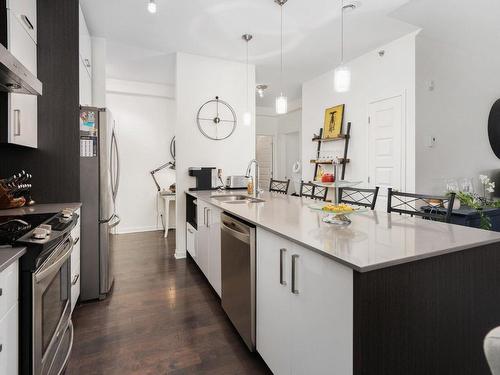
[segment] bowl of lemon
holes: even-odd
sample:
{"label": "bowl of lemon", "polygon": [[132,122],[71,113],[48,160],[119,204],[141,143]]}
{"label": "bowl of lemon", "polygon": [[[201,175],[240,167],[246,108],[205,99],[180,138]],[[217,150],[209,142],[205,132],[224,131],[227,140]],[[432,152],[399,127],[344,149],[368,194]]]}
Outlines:
{"label": "bowl of lemon", "polygon": [[328,203],[317,204],[310,205],[310,208],[321,213],[323,217],[322,221],[329,224],[342,225],[347,225],[351,224],[351,220],[347,217],[352,214],[368,211],[363,207],[358,207],[343,203],[336,204]]}

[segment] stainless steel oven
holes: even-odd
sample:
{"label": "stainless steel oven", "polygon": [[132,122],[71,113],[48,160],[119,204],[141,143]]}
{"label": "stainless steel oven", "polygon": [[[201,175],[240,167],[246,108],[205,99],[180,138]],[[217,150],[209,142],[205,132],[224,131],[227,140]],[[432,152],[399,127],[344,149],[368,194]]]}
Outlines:
{"label": "stainless steel oven", "polygon": [[71,235],[71,231],[78,222],[78,214],[63,211],[61,213],[47,217],[36,217],[31,216],[26,218],[35,228],[19,238],[17,243],[27,246],[27,252],[21,259],[20,288],[20,375],[58,375],[63,373],[71,353],[73,341],[73,327],[71,323],[71,256],[74,244],[74,240]]}
{"label": "stainless steel oven", "polygon": [[[73,329],[70,321],[71,311],[71,279],[70,258],[73,248],[73,238],[68,234],[43,262],[32,275],[33,295],[33,344],[33,374],[59,374],[65,366],[72,346]],[[61,343],[69,334],[69,346],[61,349]]]}

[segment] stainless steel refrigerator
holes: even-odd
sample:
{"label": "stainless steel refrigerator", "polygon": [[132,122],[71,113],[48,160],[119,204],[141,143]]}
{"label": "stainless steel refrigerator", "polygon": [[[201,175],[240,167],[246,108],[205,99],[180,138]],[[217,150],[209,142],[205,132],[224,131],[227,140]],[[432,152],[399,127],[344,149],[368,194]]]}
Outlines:
{"label": "stainless steel refrigerator", "polygon": [[115,123],[109,110],[105,109],[89,107],[81,107],[80,116],[80,193],[82,205],[81,234],[81,290],[80,297],[82,301],[98,299],[104,299],[110,293],[114,280],[113,268],[114,228],[119,224],[120,219],[116,212],[116,207],[115,203],[119,185],[119,179],[120,171],[118,145],[115,130]]}

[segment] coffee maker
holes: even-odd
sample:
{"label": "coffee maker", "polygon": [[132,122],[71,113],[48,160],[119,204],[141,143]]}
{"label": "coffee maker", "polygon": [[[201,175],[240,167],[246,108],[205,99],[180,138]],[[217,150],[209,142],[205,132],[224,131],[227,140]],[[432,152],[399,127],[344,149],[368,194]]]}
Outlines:
{"label": "coffee maker", "polygon": [[191,191],[210,190],[217,189],[217,169],[214,167],[192,167],[188,169],[188,175],[196,178],[196,187],[188,189]]}

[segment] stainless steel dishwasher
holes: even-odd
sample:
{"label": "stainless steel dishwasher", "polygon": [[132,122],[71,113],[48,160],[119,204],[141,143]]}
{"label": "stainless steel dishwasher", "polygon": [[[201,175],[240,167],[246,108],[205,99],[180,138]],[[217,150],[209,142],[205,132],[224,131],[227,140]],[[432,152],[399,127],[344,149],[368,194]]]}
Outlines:
{"label": "stainless steel dishwasher", "polygon": [[255,351],[255,335],[256,329],[255,322],[256,310],[255,301],[256,277],[255,266],[256,260],[255,227],[224,213],[221,216],[221,267],[222,289],[222,307],[247,346],[251,351]]}

